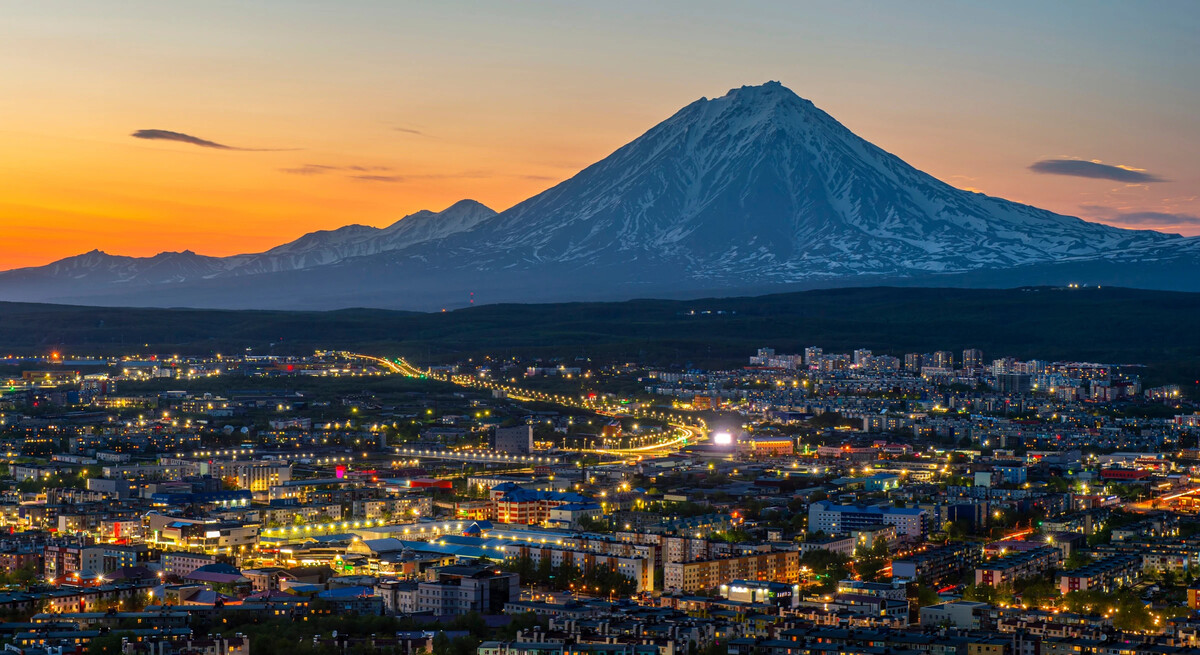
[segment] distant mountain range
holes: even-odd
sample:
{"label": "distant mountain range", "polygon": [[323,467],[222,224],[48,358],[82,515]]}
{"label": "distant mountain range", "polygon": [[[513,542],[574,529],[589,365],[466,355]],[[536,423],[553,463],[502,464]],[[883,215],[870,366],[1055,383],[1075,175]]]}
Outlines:
{"label": "distant mountain range", "polygon": [[324,266],[352,258],[369,256],[438,239],[470,229],[482,221],[497,215],[494,211],[475,201],[463,200],[441,212],[422,211],[406,216],[385,229],[352,224],[335,230],[309,233],[296,240],[260,253],[222,257],[207,257],[190,251],[161,253],[152,257],[141,258],[111,255],[97,250],[61,260],[42,267],[28,268],[0,273],[0,295],[6,294],[11,287],[27,287],[40,294],[70,293],[82,291],[104,293],[106,289],[123,287],[127,290],[222,277],[245,276],[293,271]]}
{"label": "distant mountain range", "polygon": [[499,214],[469,199],[440,212],[419,211],[381,229],[357,225],[310,234],[262,253],[216,258],[185,251],[146,258],[117,257],[96,251],[43,266],[0,273],[0,299],[119,306],[184,306],[226,308],[329,308],[363,306],[428,310],[465,305],[472,292],[479,303],[622,299],[643,296],[692,297],[824,287],[888,284],[985,287],[1077,282],[1200,291],[1200,238],[1119,229],[956,188],[927,175],[859,137],[813,105],[776,82],[734,89],[720,98],[698,100],[578,175]]}

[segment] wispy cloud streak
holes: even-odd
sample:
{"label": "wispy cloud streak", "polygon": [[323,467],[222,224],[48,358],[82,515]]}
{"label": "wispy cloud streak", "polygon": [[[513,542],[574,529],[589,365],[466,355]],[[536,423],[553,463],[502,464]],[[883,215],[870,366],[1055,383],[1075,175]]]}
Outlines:
{"label": "wispy cloud streak", "polygon": [[147,140],[161,140],[178,142],[206,148],[233,151],[266,152],[275,151],[285,151],[281,149],[266,149],[235,147],[184,133],[159,129],[141,129],[132,133],[131,137]]}
{"label": "wispy cloud streak", "polygon": [[1166,179],[1148,172],[1143,169],[1120,165],[1110,165],[1094,160],[1065,159],[1049,159],[1038,161],[1029,166],[1029,169],[1037,173],[1069,176],[1096,179],[1102,179],[1134,184],[1154,183],[1167,181]]}

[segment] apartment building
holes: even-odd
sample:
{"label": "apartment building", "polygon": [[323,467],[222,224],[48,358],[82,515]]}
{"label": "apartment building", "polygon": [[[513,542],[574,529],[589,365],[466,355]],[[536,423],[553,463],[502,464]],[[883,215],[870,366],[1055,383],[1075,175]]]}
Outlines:
{"label": "apartment building", "polygon": [[1019,579],[1036,576],[1057,566],[1061,560],[1061,551],[1051,546],[1044,546],[1035,549],[1017,553],[986,562],[975,568],[975,584],[995,586],[1010,584]]}
{"label": "apartment building", "polygon": [[1140,577],[1142,570],[1140,558],[1134,555],[1114,555],[1073,570],[1058,572],[1058,583],[1060,592],[1064,594],[1075,591],[1099,590],[1105,593],[1111,593],[1119,588],[1133,585]]}
{"label": "apartment building", "polygon": [[435,615],[460,615],[472,612],[487,613],[499,613],[507,603],[519,600],[519,576],[514,573],[503,573],[489,567],[463,566],[448,566],[437,570],[437,580],[418,583],[416,597],[416,612],[430,611]]}
{"label": "apartment building", "polygon": [[579,494],[570,492],[540,491],[526,489],[512,483],[506,483],[492,488],[490,494],[494,507],[494,519],[500,522],[532,525],[546,523],[551,517],[551,509],[568,504],[581,504],[589,502],[588,498]]}
{"label": "apartment building", "polygon": [[254,462],[235,466],[237,484],[239,488],[249,490],[253,492],[267,491],[272,487],[291,480],[292,474],[292,465],[269,462]]}
{"label": "apartment building", "polygon": [[979,547],[970,544],[962,543],[953,543],[943,546],[934,548],[893,561],[892,566],[893,576],[912,580],[927,584],[940,584],[958,580],[964,570],[975,565],[980,558]]}
{"label": "apartment building", "polygon": [[818,501],[810,505],[808,529],[809,533],[822,532],[829,534],[847,534],[853,531],[879,524],[894,526],[898,537],[907,541],[922,541],[926,536],[928,527],[927,512],[923,509],[876,505],[838,505],[829,501]]}
{"label": "apartment building", "polygon": [[688,562],[664,563],[664,590],[690,592],[710,589],[739,580],[768,581],[790,583],[799,582],[799,551],[778,551],[774,552]]}

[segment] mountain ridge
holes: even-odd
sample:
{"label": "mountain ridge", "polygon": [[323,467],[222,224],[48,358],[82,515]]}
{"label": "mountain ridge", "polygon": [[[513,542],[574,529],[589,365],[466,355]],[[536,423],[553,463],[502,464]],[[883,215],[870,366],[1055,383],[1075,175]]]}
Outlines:
{"label": "mountain ridge", "polygon": [[119,284],[132,286],[169,284],[225,276],[239,276],[296,270],[333,264],[343,259],[380,253],[392,248],[404,248],[414,242],[446,236],[458,230],[466,229],[496,213],[481,203],[471,200],[461,200],[442,211],[421,210],[405,216],[384,228],[352,224],[329,230],[318,230],[262,252],[219,257],[198,254],[191,250],[166,251],[145,257],[114,255],[96,249],[37,267],[28,267],[0,272],[0,296],[5,296],[4,283],[22,279],[39,289],[53,285],[55,280],[77,280],[91,275],[90,283],[100,285]]}

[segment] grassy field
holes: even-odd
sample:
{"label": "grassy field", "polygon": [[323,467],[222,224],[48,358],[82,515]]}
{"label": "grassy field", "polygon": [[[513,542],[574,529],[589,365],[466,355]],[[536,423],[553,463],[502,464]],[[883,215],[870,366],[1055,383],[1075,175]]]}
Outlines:
{"label": "grassy field", "polygon": [[1003,290],[912,288],[866,288],[825,290],[747,298],[532,305],[489,305],[443,313],[414,313],[364,309],[327,312],[238,311],[95,308],[26,304],[0,304],[0,354],[42,354],[55,350],[74,354],[155,352],[189,354],[234,353],[250,347],[256,353],[303,353],[322,348],[348,348],[388,355],[404,355],[420,362],[438,362],[469,355],[590,357],[597,360],[704,366],[740,363],[760,346],[793,353],[811,344],[836,352],[864,346],[885,353],[982,348],[986,360],[1008,354],[1019,358],[1068,359],[1149,365],[1148,382],[1191,382],[1200,377],[1200,294],[1111,288],[1067,289],[1039,287]]}

